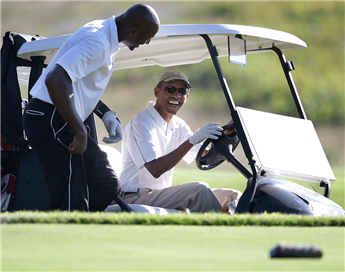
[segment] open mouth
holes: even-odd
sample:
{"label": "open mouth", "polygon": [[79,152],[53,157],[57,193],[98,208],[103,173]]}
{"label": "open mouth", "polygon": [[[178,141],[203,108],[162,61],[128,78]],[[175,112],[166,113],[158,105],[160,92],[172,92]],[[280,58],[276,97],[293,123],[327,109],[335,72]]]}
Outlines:
{"label": "open mouth", "polygon": [[168,101],[168,103],[170,106],[177,107],[180,105],[180,102],[176,101]]}

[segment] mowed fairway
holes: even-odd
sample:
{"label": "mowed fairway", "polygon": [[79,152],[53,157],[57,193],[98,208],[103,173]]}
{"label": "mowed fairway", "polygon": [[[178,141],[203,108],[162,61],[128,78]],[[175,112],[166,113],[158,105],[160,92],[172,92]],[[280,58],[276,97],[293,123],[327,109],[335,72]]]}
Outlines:
{"label": "mowed fairway", "polygon": [[[2,224],[2,271],[166,271],[170,270],[181,271],[344,271],[344,228],[338,227],[270,227],[188,226],[148,226],[126,225],[36,224]],[[281,241],[292,243],[315,244],[323,250],[323,256],[319,259],[270,259],[269,250]]]}
{"label": "mowed fairway", "polygon": [[[344,271],[344,241],[345,231],[344,227],[291,227],[279,226],[275,227],[261,226],[208,226],[176,225],[113,225],[105,220],[104,224],[24,224],[16,223],[7,225],[3,219],[1,226],[2,240],[1,271],[185,271]],[[175,173],[175,184],[199,180],[208,182],[212,188],[227,187],[243,190],[245,183],[240,175],[234,172],[210,171],[205,172],[187,169],[178,169]],[[322,258],[316,259],[271,259],[269,253],[272,248],[282,241],[294,244],[313,244],[321,248],[323,253]],[[331,198],[344,208],[344,169],[336,169],[337,182],[332,185]],[[46,217],[42,215],[37,217]]]}

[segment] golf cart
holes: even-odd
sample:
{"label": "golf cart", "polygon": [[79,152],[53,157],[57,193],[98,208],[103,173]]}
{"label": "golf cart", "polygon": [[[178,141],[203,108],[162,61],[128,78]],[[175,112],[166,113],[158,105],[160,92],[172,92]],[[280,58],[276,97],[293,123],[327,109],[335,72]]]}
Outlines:
{"label": "golf cart", "polygon": [[[206,139],[195,161],[200,170],[211,170],[226,161],[232,165],[243,175],[247,185],[236,209],[236,213],[252,213],[275,212],[324,216],[345,216],[344,209],[329,199],[331,183],[336,180],[311,121],[307,118],[291,75],[294,68],[293,62],[286,60],[282,51],[306,48],[306,44],[294,35],[279,31],[249,26],[229,25],[162,25],[159,31],[149,44],[132,51],[122,46],[116,57],[114,70],[129,69],[154,65],[165,67],[198,63],[206,59],[211,58],[230,112],[229,119],[233,119],[233,124],[228,124],[224,128],[235,127],[237,132],[230,135],[222,135],[217,141]],[[4,41],[9,39],[12,59],[5,68],[12,73],[7,73],[8,88],[2,88],[2,119],[4,126],[2,132],[7,142],[14,145],[14,149],[2,151],[2,161],[20,163],[16,173],[17,183],[14,193],[13,206],[10,210],[34,209],[48,210],[49,197],[37,159],[25,139],[21,123],[22,101],[18,85],[21,75],[27,73],[29,79],[28,84],[30,90],[59,47],[68,39],[70,35],[48,38],[12,33],[7,32]],[[230,63],[245,66],[247,54],[262,53],[275,51],[280,62],[299,116],[293,117],[269,113],[236,106],[219,62],[218,57],[227,57]],[[249,168],[245,166],[234,156],[233,152],[240,140]],[[136,207],[125,203],[119,198],[110,210],[132,211]],[[92,130],[93,137],[97,140],[96,129],[92,114],[87,121]],[[300,185],[292,180],[302,180],[311,184],[315,191]],[[299,131],[298,137],[291,137],[290,130]],[[204,157],[202,153],[207,147],[209,151]],[[322,194],[315,192],[323,189]],[[262,127],[264,123],[265,129],[263,133]]]}

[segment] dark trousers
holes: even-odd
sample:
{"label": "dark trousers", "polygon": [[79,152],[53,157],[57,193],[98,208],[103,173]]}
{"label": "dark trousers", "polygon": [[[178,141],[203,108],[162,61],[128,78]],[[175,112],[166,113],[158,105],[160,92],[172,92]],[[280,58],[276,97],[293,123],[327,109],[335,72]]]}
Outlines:
{"label": "dark trousers", "polygon": [[52,210],[60,209],[61,210],[102,211],[111,203],[114,198],[120,191],[117,175],[111,167],[107,158],[106,153],[101,150],[96,142],[88,135],[86,151],[82,154],[71,155],[67,148],[74,138],[74,132],[59,114],[54,106],[48,103],[35,99],[31,99],[24,112],[24,127],[26,135],[32,148],[37,156],[42,167],[45,178],[51,197],[50,208]]}

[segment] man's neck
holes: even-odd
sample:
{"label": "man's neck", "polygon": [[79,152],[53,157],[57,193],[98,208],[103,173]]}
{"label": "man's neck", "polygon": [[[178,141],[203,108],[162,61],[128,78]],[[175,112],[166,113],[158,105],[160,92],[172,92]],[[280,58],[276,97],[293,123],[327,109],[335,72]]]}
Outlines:
{"label": "man's neck", "polygon": [[121,31],[122,27],[121,26],[121,16],[117,17],[114,18],[117,30],[118,40],[120,42],[122,42],[123,38],[123,33]]}
{"label": "man's neck", "polygon": [[157,109],[157,105],[154,105],[154,107],[160,115],[167,123],[172,119],[173,115],[166,114],[164,115],[159,109],[158,107]]}

